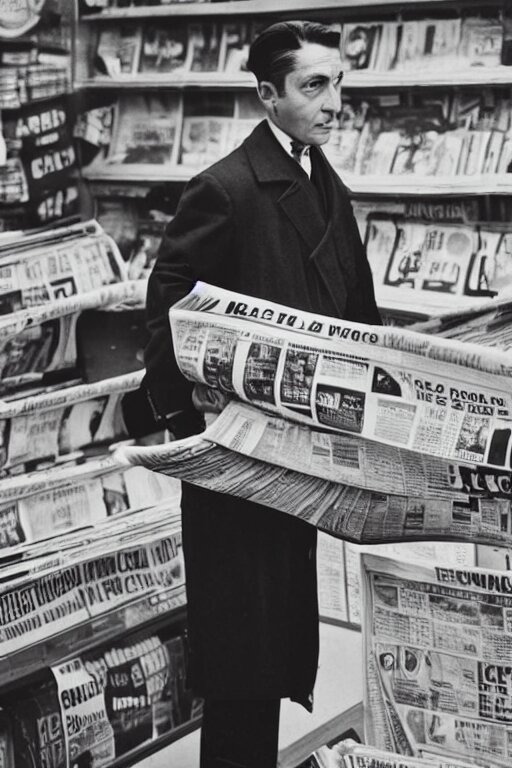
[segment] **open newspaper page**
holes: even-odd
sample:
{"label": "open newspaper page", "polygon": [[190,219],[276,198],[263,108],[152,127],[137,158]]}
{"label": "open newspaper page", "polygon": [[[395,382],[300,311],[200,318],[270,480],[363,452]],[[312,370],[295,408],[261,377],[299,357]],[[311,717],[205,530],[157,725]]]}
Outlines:
{"label": "open newspaper page", "polygon": [[191,380],[235,396],[254,405],[302,423],[346,433],[447,460],[504,468],[509,467],[512,433],[510,425],[512,358],[504,352],[475,345],[437,338],[397,328],[374,327],[294,311],[289,308],[256,299],[198,285],[190,296],[172,307],[169,314],[177,360],[183,374]]}
{"label": "open newspaper page", "polygon": [[365,653],[365,729],[368,742],[381,749],[395,751],[405,755],[442,756],[475,763],[486,768],[504,768],[512,762],[512,721],[511,646],[512,580],[508,572],[461,567],[409,564],[365,554],[363,558],[363,630]]}

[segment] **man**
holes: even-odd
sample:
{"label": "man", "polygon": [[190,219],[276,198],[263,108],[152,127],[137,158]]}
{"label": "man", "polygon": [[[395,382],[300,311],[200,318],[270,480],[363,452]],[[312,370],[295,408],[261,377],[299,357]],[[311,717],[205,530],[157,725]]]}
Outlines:
{"label": "man", "polygon": [[[341,65],[338,32],[312,22],[281,22],[266,29],[251,46],[248,65],[258,81],[258,93],[267,116],[237,150],[190,181],[162,241],[160,253],[149,282],[147,308],[151,338],[146,351],[146,389],[157,418],[164,419],[181,409],[181,416],[170,427],[178,437],[201,429],[202,416],[193,406],[192,385],[180,375],[172,351],[167,315],[169,306],[188,293],[197,280],[308,311],[368,323],[380,323],[374,297],[372,279],[345,188],[319,148],[327,142],[340,108]],[[191,686],[205,701],[201,749],[201,768],[272,768],[276,765],[280,698],[289,697],[310,709],[318,659],[318,616],[316,586],[316,530],[305,522],[263,506],[184,484],[182,506],[183,536],[187,581]]]}

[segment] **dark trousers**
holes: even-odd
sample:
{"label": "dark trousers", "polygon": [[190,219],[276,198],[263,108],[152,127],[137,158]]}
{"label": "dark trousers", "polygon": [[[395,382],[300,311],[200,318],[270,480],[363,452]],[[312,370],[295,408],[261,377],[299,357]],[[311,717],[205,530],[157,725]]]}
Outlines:
{"label": "dark trousers", "polygon": [[276,768],[277,760],[280,705],[280,700],[224,700],[206,699],[204,705],[201,738],[201,751],[200,768]]}

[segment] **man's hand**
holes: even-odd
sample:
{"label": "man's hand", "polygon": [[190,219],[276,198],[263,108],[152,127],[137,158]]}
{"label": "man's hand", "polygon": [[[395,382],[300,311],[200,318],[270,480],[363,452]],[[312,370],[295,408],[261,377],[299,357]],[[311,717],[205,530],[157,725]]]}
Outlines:
{"label": "man's hand", "polygon": [[195,409],[203,413],[218,414],[223,410],[231,399],[231,396],[218,390],[202,384],[195,384],[192,394],[192,401]]}

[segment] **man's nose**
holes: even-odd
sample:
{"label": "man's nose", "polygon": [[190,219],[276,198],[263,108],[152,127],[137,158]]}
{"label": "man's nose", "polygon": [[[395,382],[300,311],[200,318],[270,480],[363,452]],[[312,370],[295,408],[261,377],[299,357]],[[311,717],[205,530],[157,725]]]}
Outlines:
{"label": "man's nose", "polygon": [[334,84],[330,84],[323,106],[323,110],[337,114],[341,111],[341,95],[339,86],[335,86]]}

